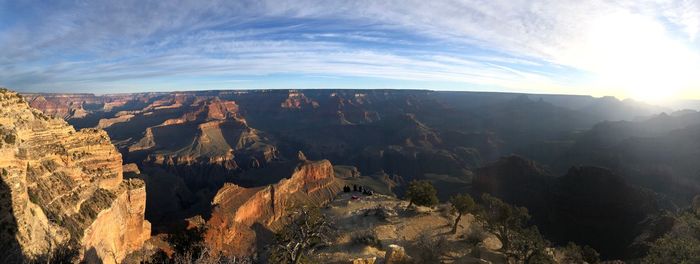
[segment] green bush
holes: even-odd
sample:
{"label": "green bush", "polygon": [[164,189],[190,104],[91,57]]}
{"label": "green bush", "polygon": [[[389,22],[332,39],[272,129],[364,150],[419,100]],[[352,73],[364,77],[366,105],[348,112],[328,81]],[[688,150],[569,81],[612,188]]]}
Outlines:
{"label": "green bush", "polygon": [[409,201],[408,207],[414,204],[422,206],[433,206],[438,203],[437,192],[432,183],[426,180],[419,181],[415,180],[410,182],[406,193],[406,197]]}
{"label": "green bush", "polygon": [[28,192],[29,199],[32,203],[36,204],[39,204],[39,198],[37,194],[33,189],[29,189]]}

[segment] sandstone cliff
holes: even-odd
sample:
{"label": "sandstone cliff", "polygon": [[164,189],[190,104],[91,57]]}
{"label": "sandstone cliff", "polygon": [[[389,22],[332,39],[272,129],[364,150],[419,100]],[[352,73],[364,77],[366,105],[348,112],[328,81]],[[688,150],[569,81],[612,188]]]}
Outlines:
{"label": "sandstone cliff", "polygon": [[118,263],[130,252],[141,247],[144,241],[150,237],[150,223],[143,218],[145,206],[145,186],[141,180],[122,180],[122,157],[103,130],[85,129],[77,131],[63,120],[50,118],[30,107],[22,97],[13,92],[2,90],[0,94],[0,168],[2,179],[0,186],[0,225],[4,229],[0,237],[4,252],[17,253],[11,256],[4,255],[6,262],[21,261],[47,255],[59,248],[77,252],[89,262]]}
{"label": "sandstone cliff", "polygon": [[210,218],[207,223],[207,231],[204,238],[208,248],[215,252],[219,252],[225,255],[247,255],[253,252],[257,243],[263,239],[267,230],[274,230],[278,228],[281,220],[289,208],[301,204],[311,204],[320,205],[331,200],[340,191],[340,185],[334,175],[333,168],[330,162],[326,160],[320,161],[302,161],[294,170],[290,178],[266,187],[256,188],[245,188],[232,184],[227,184],[219,190],[212,203],[215,207]]}

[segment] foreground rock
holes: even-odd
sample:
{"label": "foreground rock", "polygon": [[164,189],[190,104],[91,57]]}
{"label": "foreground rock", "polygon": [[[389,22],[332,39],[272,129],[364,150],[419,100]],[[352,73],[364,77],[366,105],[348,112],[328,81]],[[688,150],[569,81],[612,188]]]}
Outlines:
{"label": "foreground rock", "polygon": [[408,262],[410,259],[408,255],[406,253],[404,248],[400,246],[391,244],[393,245],[389,245],[388,249],[385,255],[384,263],[387,264],[399,264]]}
{"label": "foreground rock", "polygon": [[[447,205],[441,205],[435,208],[422,207],[406,210],[408,202],[382,194],[363,195],[357,191],[339,195],[321,211],[330,219],[334,219],[334,227],[337,233],[330,245],[317,252],[314,260],[323,263],[469,263],[482,263],[482,259],[474,255],[474,251],[478,250],[478,244],[485,244],[494,237],[483,230],[470,213],[461,219],[456,235],[451,233],[451,224],[455,221]],[[427,255],[441,255],[439,262]],[[497,254],[496,250],[485,250]]]}
{"label": "foreground rock", "polygon": [[9,263],[66,255],[74,261],[81,258],[88,262],[119,263],[130,252],[140,248],[150,236],[150,223],[144,219],[145,201],[145,186],[141,180],[123,180],[121,155],[111,143],[106,133],[102,130],[88,129],[77,131],[63,120],[49,118],[37,110],[31,109],[25,100],[15,93],[3,89],[0,93],[0,168],[2,179],[0,186],[0,225],[3,229],[0,238],[1,252],[8,253],[0,257],[0,262]]}
{"label": "foreground rock", "polygon": [[300,205],[320,205],[332,199],[340,190],[340,185],[335,177],[331,163],[327,160],[320,161],[303,161],[297,166],[289,179],[284,179],[276,184],[258,188],[245,188],[232,184],[227,184],[219,190],[213,201],[214,209],[211,217],[206,224],[207,228],[204,239],[207,246],[212,251],[231,256],[246,256],[252,254],[256,249],[256,244],[270,238],[271,230],[275,230],[280,227],[282,218],[287,214],[287,209]]}

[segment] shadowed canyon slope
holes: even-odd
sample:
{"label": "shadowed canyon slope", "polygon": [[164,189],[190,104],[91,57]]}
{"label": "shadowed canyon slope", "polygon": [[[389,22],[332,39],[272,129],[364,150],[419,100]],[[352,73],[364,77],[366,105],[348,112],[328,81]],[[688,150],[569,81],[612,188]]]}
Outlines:
{"label": "shadowed canyon slope", "polygon": [[627,248],[638,234],[639,225],[649,216],[659,213],[655,195],[651,191],[629,184],[621,177],[606,169],[594,167],[572,167],[564,176],[556,177],[536,163],[517,156],[504,157],[497,162],[478,170],[474,179],[473,186],[475,191],[495,195],[511,203],[528,208],[533,217],[533,221],[539,226],[542,232],[555,242],[565,244],[568,240],[592,246],[606,256],[624,257],[628,250]]}
{"label": "shadowed canyon slope", "polygon": [[2,91],[0,95],[0,124],[2,143],[0,154],[0,166],[2,173],[2,223],[3,229],[1,243],[9,248],[3,250],[7,262],[20,261],[25,258],[31,259],[50,254],[58,248],[75,251],[89,261],[93,261],[97,258],[106,263],[120,262],[130,252],[139,249],[150,236],[150,223],[144,219],[146,196],[144,182],[135,179],[123,180],[121,155],[111,143],[108,135],[104,131],[93,129],[75,130],[63,120],[49,118],[38,110],[30,109],[27,103],[15,93]]}

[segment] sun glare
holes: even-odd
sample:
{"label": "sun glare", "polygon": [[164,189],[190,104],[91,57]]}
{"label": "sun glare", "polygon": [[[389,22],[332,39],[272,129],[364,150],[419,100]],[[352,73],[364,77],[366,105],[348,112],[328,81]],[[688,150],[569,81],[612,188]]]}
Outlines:
{"label": "sun glare", "polygon": [[664,27],[657,21],[643,16],[626,13],[618,13],[601,17],[592,24],[577,57],[578,62],[583,64],[587,70],[591,71],[597,78],[595,85],[607,87],[616,92],[619,97],[631,98],[651,102],[659,102],[677,98],[697,84],[698,55],[692,52],[680,42],[670,37]]}

